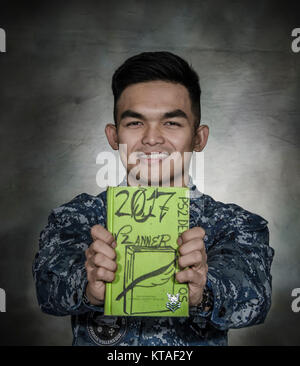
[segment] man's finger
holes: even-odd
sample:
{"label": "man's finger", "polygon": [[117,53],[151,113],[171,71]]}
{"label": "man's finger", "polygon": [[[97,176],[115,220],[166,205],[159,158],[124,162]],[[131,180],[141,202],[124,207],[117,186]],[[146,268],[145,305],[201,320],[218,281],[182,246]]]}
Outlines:
{"label": "man's finger", "polygon": [[183,243],[186,242],[187,242],[193,239],[204,239],[205,234],[205,230],[201,227],[194,227],[192,228],[187,230],[180,235],[180,236],[182,239]]}
{"label": "man's finger", "polygon": [[102,226],[98,224],[99,225],[94,225],[91,229],[91,235],[94,241],[98,239],[99,239],[111,245],[114,241],[114,238],[112,234]]}
{"label": "man's finger", "polygon": [[91,248],[90,246],[89,248],[85,250],[85,253],[86,259],[90,259],[95,253],[94,252]]}
{"label": "man's finger", "polygon": [[98,239],[91,244],[91,248],[94,252],[94,254],[101,253],[102,253],[111,259],[115,259],[116,257],[116,253],[115,251],[110,245],[103,241],[99,239]]}
{"label": "man's finger", "polygon": [[180,257],[178,261],[180,267],[183,268],[190,266],[193,266],[197,268],[200,268],[203,263],[203,257],[200,251],[198,249],[197,251],[191,252],[185,255]]}
{"label": "man's finger", "polygon": [[113,281],[115,277],[115,273],[106,269],[102,267],[101,267],[97,269],[95,273],[95,280],[98,281],[112,282]]}
{"label": "man's finger", "polygon": [[108,270],[114,272],[116,271],[117,267],[117,266],[116,262],[106,256],[102,253],[97,253],[91,260],[94,265],[98,267],[103,267]]}
{"label": "man's finger", "polygon": [[179,271],[181,272],[176,273],[176,278],[177,282],[182,283],[192,283],[197,285],[201,283],[202,282],[201,280],[202,276],[195,270],[191,268],[188,268],[190,269]]}
{"label": "man's finger", "polygon": [[92,269],[92,267],[89,262],[89,261],[88,259],[85,263],[85,268],[87,272],[88,275],[91,271]]}
{"label": "man's finger", "polygon": [[180,245],[178,250],[181,255],[185,255],[196,250],[205,251],[205,247],[204,242],[202,239],[192,239]]}

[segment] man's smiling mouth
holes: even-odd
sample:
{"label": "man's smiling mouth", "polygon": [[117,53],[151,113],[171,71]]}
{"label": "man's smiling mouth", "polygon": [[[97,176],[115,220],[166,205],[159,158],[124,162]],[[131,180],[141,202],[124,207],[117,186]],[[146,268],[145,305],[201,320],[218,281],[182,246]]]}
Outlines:
{"label": "man's smiling mouth", "polygon": [[136,156],[136,157],[140,162],[142,164],[148,164],[146,165],[152,164],[150,165],[158,163],[166,159],[170,156],[170,154],[166,152],[152,151],[154,152],[146,152],[148,153],[142,152],[138,152]]}
{"label": "man's smiling mouth", "polygon": [[169,153],[165,152],[154,152],[146,153],[140,152],[142,153],[138,153],[137,156],[138,159],[143,160],[154,161],[163,160],[169,157]]}

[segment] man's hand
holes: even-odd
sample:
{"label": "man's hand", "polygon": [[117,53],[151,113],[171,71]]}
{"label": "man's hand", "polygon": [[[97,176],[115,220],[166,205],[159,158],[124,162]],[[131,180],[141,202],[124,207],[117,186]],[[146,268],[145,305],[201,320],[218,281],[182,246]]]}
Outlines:
{"label": "man's hand", "polygon": [[85,252],[86,258],[85,267],[87,272],[88,284],[86,288],[86,295],[92,305],[99,305],[104,302],[105,294],[105,282],[112,282],[115,277],[115,272],[117,268],[115,246],[116,248],[116,243],[112,234],[100,225],[96,225],[91,228],[91,235],[94,241]]}
{"label": "man's hand", "polygon": [[205,235],[204,229],[200,227],[195,227],[188,230],[181,234],[177,241],[179,248],[180,257],[179,258],[179,267],[183,269],[176,274],[176,280],[181,283],[188,282],[189,292],[189,302],[191,306],[194,306],[200,304],[202,300],[203,292],[206,282],[208,269],[207,262],[207,257],[203,239]]}

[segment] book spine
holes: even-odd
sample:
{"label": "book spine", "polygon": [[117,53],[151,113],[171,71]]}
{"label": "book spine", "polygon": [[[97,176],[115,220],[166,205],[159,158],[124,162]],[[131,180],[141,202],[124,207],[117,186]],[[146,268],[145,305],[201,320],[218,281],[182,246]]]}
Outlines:
{"label": "book spine", "polygon": [[[113,206],[114,202],[114,192],[113,187],[108,187],[107,192],[107,230],[112,233],[113,233],[113,216],[114,208]],[[104,315],[112,315],[112,284],[108,282],[106,284],[105,294],[105,298]]]}

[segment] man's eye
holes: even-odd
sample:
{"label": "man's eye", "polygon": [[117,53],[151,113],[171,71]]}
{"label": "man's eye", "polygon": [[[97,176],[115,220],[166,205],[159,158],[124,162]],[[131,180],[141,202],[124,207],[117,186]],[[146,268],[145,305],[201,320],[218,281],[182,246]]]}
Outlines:
{"label": "man's eye", "polygon": [[170,126],[179,126],[180,128],[181,124],[180,123],[172,121],[167,121],[165,124],[165,125]]}
{"label": "man's eye", "polygon": [[137,126],[142,125],[142,122],[138,121],[131,121],[133,122],[129,122],[125,125],[128,127],[129,126]]}

